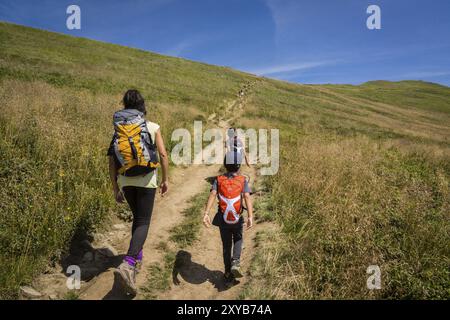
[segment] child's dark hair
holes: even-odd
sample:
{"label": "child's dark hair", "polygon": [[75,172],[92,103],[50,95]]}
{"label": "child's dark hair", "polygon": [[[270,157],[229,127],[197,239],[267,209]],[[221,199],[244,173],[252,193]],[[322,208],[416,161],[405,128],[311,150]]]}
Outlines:
{"label": "child's dark hair", "polygon": [[122,101],[125,109],[136,109],[141,112],[145,114],[146,114],[146,110],[145,103],[144,99],[138,90],[133,89],[129,89],[125,94]]}
{"label": "child's dark hair", "polygon": [[228,152],[224,158],[224,166],[227,171],[227,172],[234,173],[239,171],[242,161],[242,157],[240,153],[236,152]]}

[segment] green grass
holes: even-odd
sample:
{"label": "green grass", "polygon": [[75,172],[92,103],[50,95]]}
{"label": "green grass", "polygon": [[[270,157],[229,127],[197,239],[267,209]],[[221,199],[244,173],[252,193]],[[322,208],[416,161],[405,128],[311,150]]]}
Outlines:
{"label": "green grass", "polygon": [[[169,139],[174,128],[191,128],[194,119],[206,119],[212,112],[219,114],[244,83],[256,82],[248,98],[244,115],[237,124],[247,128],[280,128],[281,153],[280,172],[263,180],[265,193],[256,205],[260,219],[273,221],[280,227],[261,240],[255,256],[254,274],[244,293],[245,298],[387,298],[449,299],[450,293],[448,236],[449,232],[450,129],[450,88],[436,84],[413,81],[390,82],[376,81],[357,86],[345,85],[301,85],[261,78],[237,71],[110,44],[98,42],[0,22],[0,189],[0,299],[15,299],[20,285],[31,283],[50,261],[58,259],[77,232],[89,232],[98,227],[107,216],[120,210],[113,201],[107,170],[106,151],[112,131],[111,116],[119,107],[122,94],[131,87],[141,90],[146,100],[150,120],[160,123],[168,150],[174,146]],[[185,221],[172,231],[171,239],[181,246],[187,246],[196,238],[203,199],[197,199],[185,214]],[[379,264],[382,271],[382,290],[374,292],[366,289],[366,269],[369,264]],[[165,274],[170,257],[163,264],[154,268]],[[161,279],[152,279],[157,287],[164,287],[167,283]]]}
{"label": "green grass", "polygon": [[183,212],[184,218],[182,222],[178,225],[174,227],[170,230],[171,235],[170,240],[177,244],[180,248],[184,248],[193,244],[198,238],[199,234],[199,230],[202,224],[202,214],[204,210],[205,205],[210,192],[210,187],[209,187],[199,194],[194,196],[190,201],[190,206]]}
{"label": "green grass", "polygon": [[268,179],[258,179],[255,184],[254,181],[251,187],[253,192],[257,192],[254,196],[253,205],[254,209],[257,213],[256,218],[258,222],[271,222],[275,221],[276,217],[273,206],[273,201],[272,196],[269,192],[271,187]]}
{"label": "green grass", "polygon": [[348,87],[341,90],[345,93],[347,89],[351,94],[363,98],[371,97],[369,98],[374,101],[386,103],[404,108],[416,108],[428,111],[435,111],[445,113],[449,112],[448,107],[450,104],[450,98],[448,95],[448,87],[426,82],[418,81],[386,82],[377,81],[365,83],[357,89]]}
{"label": "green grass", "polygon": [[209,114],[216,111],[223,99],[232,98],[243,80],[251,76],[227,68],[208,65],[115,45],[38,30],[0,22],[0,51],[2,55],[0,59],[0,79],[18,79],[26,81],[43,81],[56,87],[82,89],[95,93],[117,94],[123,92],[125,88],[134,87],[140,89],[148,102],[160,104],[180,104],[184,106],[192,106]]}
{"label": "green grass", "polygon": [[148,267],[148,272],[149,276],[144,286],[140,288],[143,294],[144,299],[148,300],[152,300],[157,298],[157,294],[164,291],[168,290],[170,287],[171,276],[176,258],[176,253],[172,251],[168,251],[164,256],[164,261],[161,263],[154,263]]}
{"label": "green grass", "polygon": [[[272,239],[270,245],[258,247],[253,266],[255,275],[243,294],[244,298],[307,299],[353,298],[414,299],[448,299],[450,292],[449,253],[448,245],[450,201],[449,184],[450,171],[449,124],[450,103],[440,105],[416,88],[432,88],[439,101],[448,101],[450,88],[418,82],[383,83],[383,89],[398,93],[388,106],[378,105],[379,97],[369,94],[365,95],[366,86],[344,86],[348,92],[343,93],[342,86],[304,86],[267,82],[258,87],[252,102],[253,108],[247,110],[247,119],[242,120],[246,125],[252,121],[270,127],[278,127],[281,131],[282,154],[279,175],[266,179],[270,192],[263,200],[269,207],[261,206],[263,216],[273,211],[281,228],[277,239]],[[382,271],[382,290],[370,291],[366,288],[367,266],[378,264]],[[416,96],[415,104],[411,102],[409,96]]]}
{"label": "green grass", "polygon": [[66,300],[79,300],[79,294],[78,292],[74,290],[71,290],[67,292],[63,299]]}

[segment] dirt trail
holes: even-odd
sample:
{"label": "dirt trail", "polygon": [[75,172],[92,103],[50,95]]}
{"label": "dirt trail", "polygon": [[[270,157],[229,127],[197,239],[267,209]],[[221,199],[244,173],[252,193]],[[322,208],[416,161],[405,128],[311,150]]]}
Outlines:
{"label": "dirt trail", "polygon": [[[139,287],[143,285],[148,276],[147,271],[147,267],[151,264],[162,260],[164,253],[156,248],[160,242],[167,241],[170,235],[169,230],[182,222],[183,218],[182,212],[189,206],[189,200],[194,196],[202,191],[208,185],[207,178],[214,175],[217,171],[217,167],[199,166],[192,166],[186,169],[177,169],[171,182],[169,193],[163,198],[157,197],[151,223],[148,237],[143,251],[144,257],[144,263],[140,272],[137,278],[137,286]],[[114,286],[117,283],[114,281],[113,268],[101,274],[91,282],[80,296],[81,299],[125,299],[129,297],[123,295],[120,289]],[[121,252],[126,252],[130,239],[129,235],[120,245]]]}
{"label": "dirt trail", "polygon": [[[212,226],[208,228],[202,228],[200,232],[200,239],[191,247],[182,251],[176,265],[176,277],[172,283],[170,289],[160,294],[157,299],[200,299],[204,300],[219,299],[234,299],[238,297],[248,277],[241,278],[239,284],[228,289],[223,280],[223,269],[222,246],[219,231],[217,227]],[[256,224],[251,230],[244,230],[244,245],[241,260],[241,265],[244,272],[247,273],[252,256],[256,232],[264,226],[261,224]],[[251,176],[251,184],[253,184],[256,175],[254,170],[244,170],[243,173]]]}
{"label": "dirt trail", "polygon": [[[138,288],[144,285],[148,277],[148,266],[163,260],[164,254],[163,250],[158,250],[158,244],[168,241],[171,229],[182,222],[184,218],[182,212],[189,207],[189,200],[208,186],[208,178],[218,175],[220,165],[193,165],[186,168],[176,168],[171,172],[169,193],[164,197],[157,196],[148,237],[144,249],[144,263],[137,277],[137,284]],[[199,239],[193,246],[180,254],[185,254],[189,251],[192,260],[182,264],[178,278],[179,284],[172,284],[170,290],[160,294],[157,298],[168,299],[228,299],[237,296],[242,288],[242,284],[226,290],[223,280],[223,267],[220,236],[217,227],[201,228]],[[121,253],[126,252],[130,240],[129,231],[131,227],[130,223],[124,223],[119,230],[108,232],[107,241],[97,239],[89,250],[94,254],[89,261],[81,261],[82,284],[79,298],[92,300],[103,299],[130,299],[131,297],[123,294],[114,278],[113,270],[121,262],[123,255],[118,255],[115,250]],[[252,84],[246,83],[237,94],[237,98],[228,104],[223,115],[219,118],[212,114],[208,119],[224,130],[230,126],[243,110],[247,95]],[[66,278],[64,274],[57,272],[43,275],[36,281],[39,290],[49,297],[58,293],[60,299],[66,290]],[[243,271],[247,270],[252,255],[253,241],[256,232],[261,226],[257,224],[254,228],[244,234],[245,239],[242,260]],[[252,185],[256,178],[255,170],[247,170],[243,172],[250,176]],[[111,250],[102,248],[106,244]],[[198,153],[197,158],[202,156]]]}
{"label": "dirt trail", "polygon": [[[217,227],[212,226],[208,228],[202,228],[200,232],[199,240],[189,248],[179,251],[175,265],[173,277],[170,289],[158,295],[158,299],[184,299],[201,300],[224,299],[234,299],[238,297],[249,276],[241,278],[239,284],[232,287],[227,287],[223,279],[223,268],[222,248],[220,234]],[[235,119],[239,117],[243,112],[248,94],[254,84],[248,83],[237,93],[237,99],[228,104],[222,117],[216,120],[216,124],[221,128],[225,130],[234,124]],[[257,231],[265,226],[262,224],[255,224],[253,228],[249,230],[244,229],[244,244],[242,252],[241,263],[243,271],[247,274],[248,268],[252,258],[255,236]],[[257,174],[255,169],[243,166],[241,172],[250,178],[250,183],[252,186],[256,182]],[[215,212],[212,209],[211,218]]]}

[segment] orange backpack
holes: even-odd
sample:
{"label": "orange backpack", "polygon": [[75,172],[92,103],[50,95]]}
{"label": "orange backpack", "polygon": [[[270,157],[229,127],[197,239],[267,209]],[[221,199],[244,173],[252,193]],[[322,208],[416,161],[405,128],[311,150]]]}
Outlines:
{"label": "orange backpack", "polygon": [[238,222],[243,210],[242,196],[243,190],[244,192],[245,177],[238,175],[230,177],[224,176],[226,175],[222,175],[217,177],[217,185],[219,205],[219,209],[223,216],[224,221],[229,224],[234,224]]}

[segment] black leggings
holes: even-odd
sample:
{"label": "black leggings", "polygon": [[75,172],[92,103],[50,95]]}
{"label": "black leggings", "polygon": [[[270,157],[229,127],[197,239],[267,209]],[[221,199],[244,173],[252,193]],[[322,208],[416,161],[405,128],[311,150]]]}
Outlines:
{"label": "black leggings", "polygon": [[129,249],[127,255],[136,259],[142,249],[148,234],[149,227],[152,214],[156,190],[156,188],[148,188],[129,186],[124,186],[123,191],[124,195],[130,207],[133,214],[132,233]]}
{"label": "black leggings", "polygon": [[242,249],[243,237],[243,223],[240,221],[238,224],[230,226],[223,226],[223,225],[219,227],[222,241],[223,249],[223,257],[225,268],[225,273],[231,272],[231,264],[232,260],[240,260],[241,253]]}

